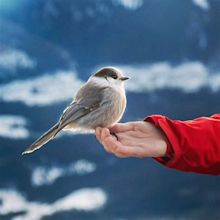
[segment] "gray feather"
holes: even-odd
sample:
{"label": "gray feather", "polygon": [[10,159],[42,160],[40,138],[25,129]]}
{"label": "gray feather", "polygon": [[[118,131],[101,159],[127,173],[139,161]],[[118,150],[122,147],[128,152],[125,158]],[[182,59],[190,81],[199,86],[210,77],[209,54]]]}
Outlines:
{"label": "gray feather", "polygon": [[56,124],[50,129],[34,142],[32,145],[25,149],[25,150],[22,154],[32,153],[34,151],[40,148],[45,144],[47,143],[55,137],[58,132],[56,131],[58,131],[59,123]]}
{"label": "gray feather", "polygon": [[[62,129],[69,124],[73,122],[77,122],[80,119],[86,115],[94,111],[102,104],[103,104],[103,90],[107,89],[106,88],[106,87],[101,88],[90,84],[91,83],[86,83],[78,92],[75,99],[64,111],[59,121],[59,129]],[[85,88],[86,85],[86,90]]]}

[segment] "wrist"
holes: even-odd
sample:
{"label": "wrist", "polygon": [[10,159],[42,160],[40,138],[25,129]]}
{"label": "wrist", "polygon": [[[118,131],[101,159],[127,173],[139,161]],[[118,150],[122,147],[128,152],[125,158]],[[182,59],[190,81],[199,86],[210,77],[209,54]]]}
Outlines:
{"label": "wrist", "polygon": [[159,128],[154,125],[154,126],[157,131],[157,138],[156,136],[157,142],[157,146],[158,152],[156,156],[157,157],[162,157],[166,156],[167,150],[167,139],[160,128]]}
{"label": "wrist", "polygon": [[154,117],[147,117],[143,120],[146,122],[151,124],[155,126],[160,134],[160,151],[158,155],[153,158],[159,162],[165,164],[173,159],[174,155],[174,150],[167,137],[160,125],[159,122],[157,115]]}

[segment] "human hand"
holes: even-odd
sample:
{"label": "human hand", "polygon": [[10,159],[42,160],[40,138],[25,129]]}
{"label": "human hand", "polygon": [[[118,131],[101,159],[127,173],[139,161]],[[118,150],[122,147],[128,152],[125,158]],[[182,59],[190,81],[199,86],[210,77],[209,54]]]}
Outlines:
{"label": "human hand", "polygon": [[165,156],[167,146],[166,142],[166,138],[161,130],[151,123],[147,122],[137,121],[138,122],[119,123],[110,128],[103,128],[97,127],[95,132],[97,138],[104,147],[107,152],[112,153],[119,157],[137,157],[141,158],[146,157],[160,157]]}

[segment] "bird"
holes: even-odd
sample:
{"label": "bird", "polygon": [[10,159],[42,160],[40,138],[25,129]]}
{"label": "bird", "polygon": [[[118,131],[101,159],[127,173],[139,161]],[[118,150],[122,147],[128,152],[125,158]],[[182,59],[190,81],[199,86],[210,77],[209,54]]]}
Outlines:
{"label": "bird", "polygon": [[94,132],[96,127],[109,127],[116,123],[121,119],[126,108],[126,103],[127,103],[124,83],[129,77],[125,76],[121,70],[117,68],[109,66],[111,67],[104,67],[100,69],[90,76],[87,81],[77,92],[73,100],[64,110],[61,116],[56,124],[36,140],[35,142],[25,149],[21,155],[31,153],[40,148],[50,141],[55,138],[60,131],[64,130],[69,130],[74,131],[79,130],[85,132]]}

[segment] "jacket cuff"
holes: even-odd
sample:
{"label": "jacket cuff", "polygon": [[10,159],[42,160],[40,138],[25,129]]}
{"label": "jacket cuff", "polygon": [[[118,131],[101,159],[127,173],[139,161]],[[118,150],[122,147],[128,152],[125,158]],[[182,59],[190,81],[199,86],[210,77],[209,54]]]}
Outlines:
{"label": "jacket cuff", "polygon": [[156,157],[152,158],[154,159],[158,162],[168,167],[172,167],[173,165],[177,163],[179,157],[181,157],[181,151],[182,150],[178,149],[178,144],[175,144],[175,140],[174,136],[170,130],[169,125],[169,120],[167,117],[160,115],[152,115],[147,117],[143,120],[146,122],[152,123],[153,124],[163,132],[166,138],[167,147],[165,156],[161,157]]}

